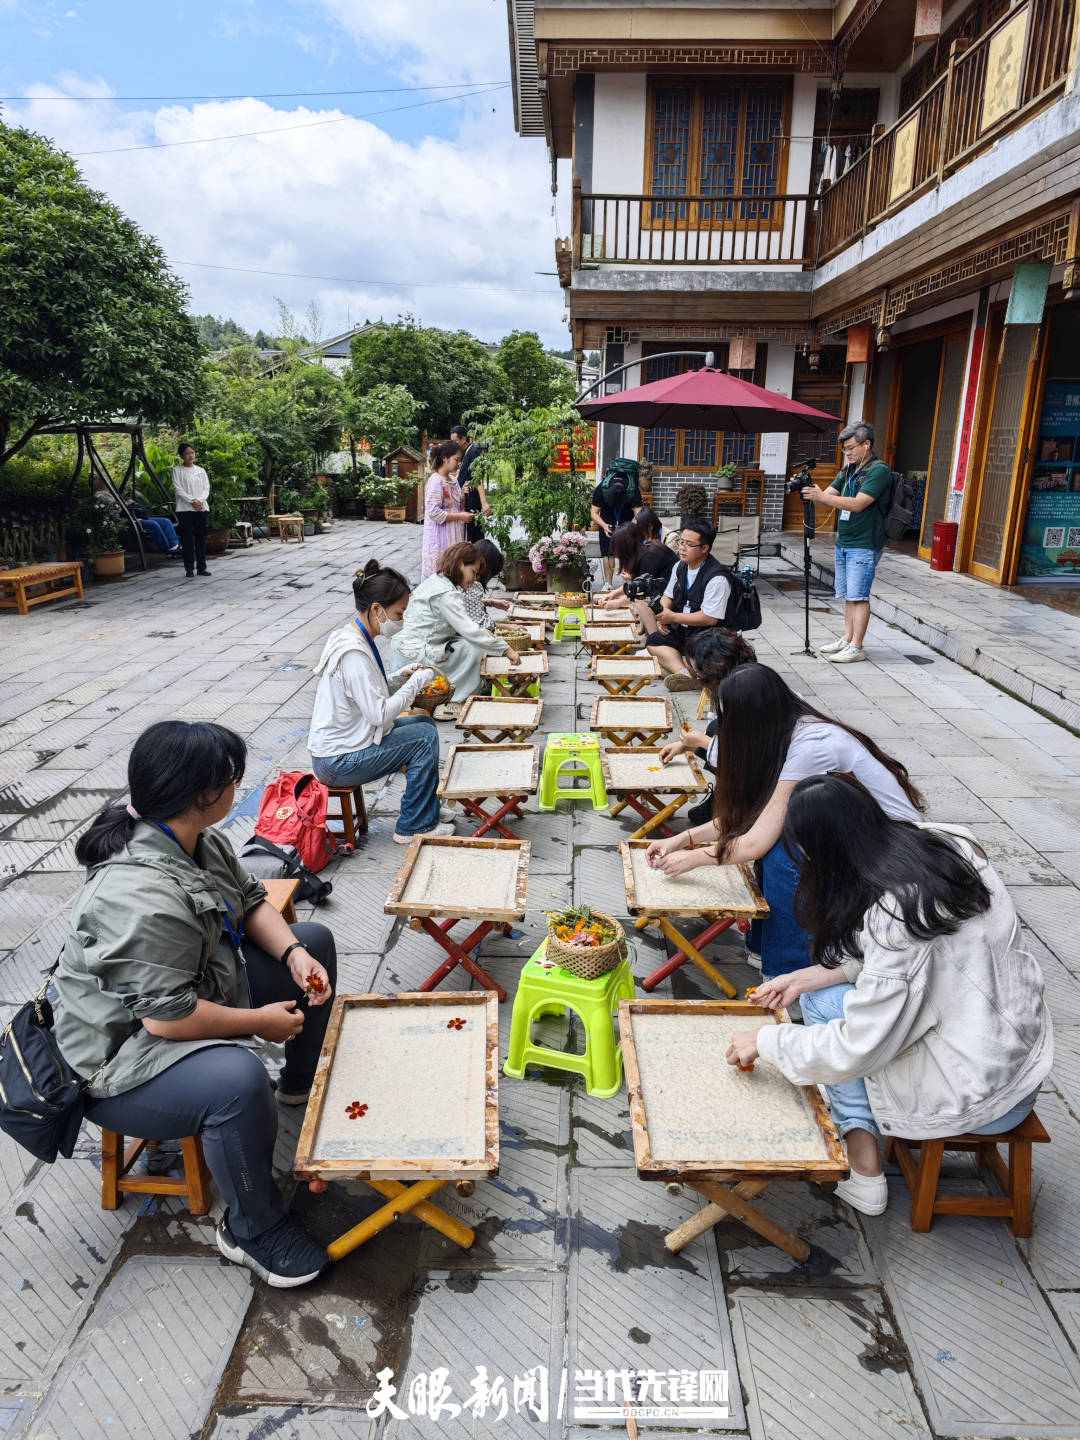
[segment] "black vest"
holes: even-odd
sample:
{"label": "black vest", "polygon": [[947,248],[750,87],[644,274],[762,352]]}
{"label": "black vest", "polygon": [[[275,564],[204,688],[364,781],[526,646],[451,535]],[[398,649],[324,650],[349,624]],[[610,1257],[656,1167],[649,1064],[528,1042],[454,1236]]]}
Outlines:
{"label": "black vest", "polygon": [[723,573],[723,566],[710,554],[698,571],[694,582],[687,593],[688,567],[686,561],[679,561],[675,568],[675,581],[670,608],[674,613],[681,614],[688,603],[690,613],[696,613],[701,609],[708,583]]}

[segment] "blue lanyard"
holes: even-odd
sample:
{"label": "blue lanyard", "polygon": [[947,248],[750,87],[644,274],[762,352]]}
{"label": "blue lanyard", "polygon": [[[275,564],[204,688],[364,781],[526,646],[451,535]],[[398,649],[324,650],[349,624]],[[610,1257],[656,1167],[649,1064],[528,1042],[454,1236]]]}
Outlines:
{"label": "blue lanyard", "polygon": [[387,679],[385,665],[379,652],[371,635],[357,616],[354,622],[359,629],[364,635],[368,642],[373,652],[385,682]]}
{"label": "blue lanyard", "polygon": [[[238,915],[225,896],[221,894],[221,898],[227,913],[222,917],[223,923],[235,952],[242,959],[241,942],[243,938],[243,917]],[[152,821],[160,831],[172,839],[188,858],[192,859],[171,828],[164,822]]]}

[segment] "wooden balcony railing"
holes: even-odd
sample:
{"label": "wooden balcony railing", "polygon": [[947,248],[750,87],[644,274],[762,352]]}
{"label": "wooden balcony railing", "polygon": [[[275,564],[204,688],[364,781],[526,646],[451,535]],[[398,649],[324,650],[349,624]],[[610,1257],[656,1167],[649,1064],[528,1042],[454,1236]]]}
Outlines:
{"label": "wooden balcony railing", "polygon": [[802,266],[813,260],[813,197],[807,195],[723,196],[683,195],[671,198],[646,195],[582,194],[579,182],[575,182],[573,204],[573,267],[600,263],[735,266]]}
{"label": "wooden balcony railing", "polygon": [[1077,0],[1022,0],[973,44],[954,40],[947,70],[892,127],[875,135],[868,151],[820,197],[817,261],[827,260],[884,218],[942,180],[1047,103],[1066,81]]}

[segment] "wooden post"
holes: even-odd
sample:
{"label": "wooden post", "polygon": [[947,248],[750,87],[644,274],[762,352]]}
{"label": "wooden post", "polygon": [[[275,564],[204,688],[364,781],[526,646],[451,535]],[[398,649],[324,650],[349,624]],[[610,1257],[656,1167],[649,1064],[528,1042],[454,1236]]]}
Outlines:
{"label": "wooden post", "polygon": [[574,178],[572,189],[572,267],[580,270],[582,257],[582,191],[580,178]]}
{"label": "wooden post", "polygon": [[956,62],[968,47],[968,39],[954,39],[951,45],[943,96],[941,120],[938,135],[938,161],[936,183],[940,185],[943,179],[954,135],[954,118],[952,114]]}
{"label": "wooden post", "polygon": [[885,132],[885,126],[881,124],[874,124],[871,134],[871,143],[867,153],[866,177],[863,190],[862,205],[862,223],[858,233],[861,237],[866,234],[870,226],[871,217],[870,210],[870,202],[875,161],[876,147],[881,137]]}

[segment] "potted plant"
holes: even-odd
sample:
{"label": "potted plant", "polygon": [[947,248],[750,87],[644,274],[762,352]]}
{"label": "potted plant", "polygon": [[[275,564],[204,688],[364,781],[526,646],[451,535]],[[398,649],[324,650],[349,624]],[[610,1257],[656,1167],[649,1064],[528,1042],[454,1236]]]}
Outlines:
{"label": "potted plant", "polygon": [[309,491],[303,500],[303,510],[305,514],[305,528],[309,518],[313,525],[314,533],[321,533],[325,530],[330,528],[330,523],[326,517],[330,506],[330,496],[324,485],[317,482]]}
{"label": "potted plant", "polygon": [[529,556],[533,571],[546,577],[546,586],[549,591],[560,592],[580,588],[582,580],[582,568],[588,540],[586,535],[580,531],[571,530],[542,537],[530,547]]}
{"label": "potted plant", "polygon": [[392,523],[404,523],[406,506],[401,503],[402,492],[415,482],[413,477],[402,477],[395,475],[378,476],[373,474],[361,481],[369,518],[375,518],[374,511],[379,511],[382,517]]}
{"label": "potted plant", "polygon": [[653,485],[654,467],[650,462],[642,461],[639,465],[639,490],[643,507],[653,508]]}
{"label": "potted plant", "polygon": [[123,539],[127,522],[122,512],[107,494],[98,494],[84,499],[76,509],[71,536],[74,548],[89,555],[95,578],[114,577],[124,574],[125,556]]}
{"label": "potted plant", "polygon": [[354,478],[351,474],[338,477],[335,481],[334,487],[339,515],[363,515],[365,511],[365,498],[361,491],[361,477]]}
{"label": "potted plant", "polygon": [[717,492],[729,492],[735,489],[735,480],[738,474],[738,466],[733,462],[728,462],[719,466],[715,473],[717,482],[716,486]]}
{"label": "potted plant", "polygon": [[703,486],[691,483],[681,486],[677,492],[676,501],[680,516],[684,517],[707,515],[709,504],[708,493]]}
{"label": "potted plant", "polygon": [[216,555],[225,553],[229,546],[231,531],[241,517],[240,506],[230,492],[230,486],[218,483],[212,487],[210,501],[208,525],[205,538],[206,553]]}

